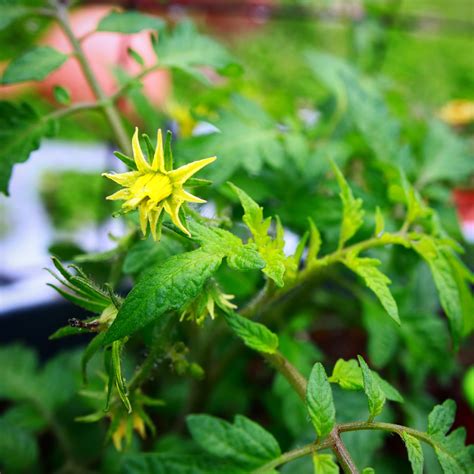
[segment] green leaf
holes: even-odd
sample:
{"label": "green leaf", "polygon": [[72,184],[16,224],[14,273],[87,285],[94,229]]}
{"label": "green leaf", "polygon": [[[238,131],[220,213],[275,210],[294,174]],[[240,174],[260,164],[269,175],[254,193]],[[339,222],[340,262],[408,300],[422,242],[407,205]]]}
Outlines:
{"label": "green leaf", "polygon": [[244,245],[241,239],[226,230],[215,227],[205,226],[194,221],[189,221],[189,227],[193,239],[200,243],[203,250],[212,254],[227,258],[227,262],[231,268],[242,271],[256,269],[254,270],[262,269],[265,265],[264,260],[260,257],[255,244],[250,244]]}
{"label": "green leaf", "polygon": [[401,436],[405,444],[408,454],[409,459],[412,467],[413,474],[423,474],[423,468],[424,460],[423,453],[420,441],[416,438],[404,431],[403,431]]}
{"label": "green leaf", "polygon": [[339,474],[339,468],[332,454],[320,454],[316,452],[313,456],[314,474]]}
{"label": "green leaf", "polygon": [[57,69],[67,60],[69,56],[58,51],[48,46],[38,46],[31,49],[19,57],[12,60],[8,65],[2,77],[2,84],[10,84],[27,81],[40,81],[47,77],[52,72]]}
{"label": "green leaf", "polygon": [[213,255],[199,249],[194,251],[173,256],[143,273],[140,279],[126,298],[116,318],[106,334],[104,344],[109,344],[133,333],[159,318],[166,312],[179,310],[185,304],[199,294],[204,284],[215,272],[221,264],[222,258],[218,255]]}
{"label": "green leaf", "polygon": [[452,425],[454,421],[456,410],[456,405],[453,400],[447,399],[443,404],[435,406],[429,415],[428,420],[428,434],[433,436],[440,435],[444,435],[448,432]]}
{"label": "green leaf", "polygon": [[127,454],[123,462],[120,473],[125,474],[224,474],[244,474],[243,470],[230,463],[216,457],[203,454],[190,454],[158,453],[141,453],[139,454]]}
{"label": "green leaf", "polygon": [[187,425],[195,442],[205,451],[219,458],[236,464],[245,469],[255,469],[276,458],[281,454],[280,448],[274,437],[260,426],[247,418],[242,416],[236,416],[233,424],[208,415],[192,415],[187,417]]}
{"label": "green leaf", "polygon": [[159,41],[153,45],[158,58],[158,62],[161,67],[179,69],[206,83],[209,82],[199,69],[202,66],[210,66],[215,68],[220,71],[233,62],[231,56],[220,44],[208,37],[198,33],[190,21],[183,21],[177,25],[171,33],[164,30],[160,33]]}
{"label": "green leaf", "polygon": [[0,141],[2,145],[0,149],[0,192],[4,193],[8,195],[8,184],[12,173],[12,169],[15,164],[25,162],[33,151],[39,147],[40,139],[44,136],[52,134],[51,124],[42,121],[38,114],[27,103],[14,104],[0,100]]}
{"label": "green leaf", "polygon": [[335,425],[335,409],[331,387],[322,364],[318,362],[313,366],[308,383],[306,397],[306,405],[311,419],[319,438],[323,438],[329,434]]}
{"label": "green leaf", "polygon": [[[338,384],[342,388],[346,390],[360,390],[364,388],[364,384],[362,371],[355,359],[343,360],[345,359],[339,359],[334,366],[329,382]],[[392,401],[403,402],[403,398],[395,387],[394,387],[381,377],[375,371],[371,371],[372,376],[379,385],[386,398]]]}
{"label": "green leaf", "polygon": [[343,213],[339,241],[339,249],[341,249],[348,240],[352,238],[363,223],[364,211],[362,208],[363,203],[360,198],[354,198],[352,191],[340,170],[334,162],[332,162],[332,167],[338,182],[340,190],[340,196],[343,207]]}
{"label": "green leaf", "polygon": [[113,11],[101,19],[96,30],[101,31],[115,32],[127,34],[137,33],[144,30],[160,30],[164,28],[165,23],[162,19],[155,16],[145,14],[135,11],[125,11],[123,12]]}
{"label": "green leaf", "polygon": [[362,474],[375,474],[375,472],[374,468],[370,467],[367,467],[363,469]]}
{"label": "green leaf", "polygon": [[69,105],[71,102],[71,98],[69,90],[61,86],[57,85],[55,85],[53,89],[53,93],[56,101],[60,104],[65,105]]}
{"label": "green leaf", "polygon": [[383,214],[379,207],[377,205],[375,215],[375,228],[374,233],[375,237],[380,237],[383,233],[385,229],[385,223]]}
{"label": "green leaf", "polygon": [[329,378],[329,382],[339,384],[343,389],[350,390],[359,390],[363,388],[363,383],[362,372],[357,361],[354,359],[347,360],[339,359],[334,366],[331,377]]}
{"label": "green leaf", "polygon": [[283,251],[284,246],[283,229],[277,220],[277,234],[274,240],[268,233],[271,223],[271,218],[263,219],[263,209],[247,194],[242,190],[231,183],[229,183],[233,191],[237,194],[244,210],[243,220],[251,232],[253,237],[252,241],[256,244],[258,251],[265,262],[265,266],[263,272],[280,287],[284,286],[284,276],[290,259],[286,257]]}
{"label": "green leaf", "polygon": [[384,308],[392,319],[400,325],[400,322],[397,305],[388,287],[391,282],[389,278],[380,271],[377,267],[381,263],[378,259],[358,257],[349,254],[343,261],[346,266],[363,279],[368,288],[372,290],[377,297]]}
{"label": "green leaf", "polygon": [[240,97],[234,97],[228,109],[222,111],[218,119],[213,124],[219,130],[204,136],[193,137],[183,142],[180,146],[180,153],[188,156],[190,161],[197,156],[205,156],[211,149],[218,157],[220,164],[207,171],[206,177],[220,184],[231,178],[240,169],[254,176],[261,173],[263,166],[267,165],[274,169],[281,169],[286,165],[284,148],[280,138],[281,134],[278,128],[278,124],[256,104]]}
{"label": "green leaf", "polygon": [[124,341],[114,341],[112,344],[112,367],[113,375],[118,394],[129,415],[133,411],[128,397],[127,389],[125,381],[122,375],[121,364],[121,352],[124,345]]}
{"label": "green leaf", "polygon": [[364,390],[368,399],[369,413],[369,420],[372,420],[381,413],[386,399],[385,395],[376,379],[363,358],[359,354],[358,358],[360,366],[362,370],[363,381],[364,385]]}
{"label": "green leaf", "polygon": [[316,260],[322,244],[320,233],[316,225],[312,219],[308,217],[310,228],[310,237],[308,250],[307,259],[309,265]]}
{"label": "green leaf", "polygon": [[244,344],[253,349],[260,352],[272,354],[276,352],[279,343],[277,335],[270,331],[267,327],[260,323],[254,322],[235,313],[226,313],[224,316],[227,323],[237,336],[243,340]]}
{"label": "green leaf", "polygon": [[449,320],[455,343],[457,343],[463,331],[463,309],[460,291],[454,271],[449,258],[449,251],[443,248],[437,240],[431,236],[423,235],[419,240],[412,243],[414,249],[429,265],[432,275],[434,281],[438,291],[441,304]]}
{"label": "green leaf", "polygon": [[12,424],[3,418],[0,418],[0,466],[6,470],[5,472],[32,472],[38,461],[38,448],[35,437],[31,433]]}
{"label": "green leaf", "polygon": [[459,428],[447,435],[446,437],[436,438],[435,445],[435,452],[439,462],[445,474],[471,474],[474,463],[474,445],[465,446],[466,432],[464,428]]}
{"label": "green leaf", "polygon": [[1,12],[0,21],[0,30],[7,28],[12,22],[25,16],[31,14],[31,10],[26,3],[19,0],[0,0],[0,8]]}

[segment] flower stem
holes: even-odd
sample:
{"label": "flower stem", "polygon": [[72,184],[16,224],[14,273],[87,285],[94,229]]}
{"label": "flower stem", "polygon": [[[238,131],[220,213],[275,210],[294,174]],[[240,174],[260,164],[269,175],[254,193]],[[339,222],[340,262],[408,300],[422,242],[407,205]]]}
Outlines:
{"label": "flower stem", "polygon": [[122,122],[119,114],[112,101],[109,100],[99,83],[86,57],[79,41],[72,30],[68,15],[67,9],[64,5],[57,3],[56,18],[59,24],[69,41],[73,49],[74,54],[81,68],[88,83],[97,99],[102,104],[100,105],[112,129],[118,144],[124,153],[131,154],[131,149],[128,136]]}

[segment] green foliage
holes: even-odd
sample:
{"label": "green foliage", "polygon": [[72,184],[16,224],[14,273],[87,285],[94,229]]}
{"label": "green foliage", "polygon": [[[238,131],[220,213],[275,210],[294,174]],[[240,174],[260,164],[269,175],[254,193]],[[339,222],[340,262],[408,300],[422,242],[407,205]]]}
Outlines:
{"label": "green foliage", "polygon": [[225,315],[226,322],[238,337],[242,339],[245,345],[259,352],[271,354],[275,353],[278,347],[278,336],[272,332],[262,324],[250,320],[235,313],[230,312]]}
{"label": "green foliage", "polygon": [[31,106],[26,103],[15,104],[4,101],[0,101],[0,137],[2,144],[0,155],[0,192],[8,195],[8,185],[11,175],[13,166],[18,163],[22,163],[26,161],[32,152],[38,148],[42,137],[47,135],[51,135],[52,131],[51,124],[43,120]]}
{"label": "green foliage", "polygon": [[369,413],[369,420],[372,420],[381,413],[385,403],[386,397],[380,386],[379,381],[375,377],[362,357],[358,356],[359,363],[361,368],[365,393],[368,399]]}
{"label": "green foliage", "polygon": [[32,49],[10,62],[2,77],[2,84],[12,84],[27,81],[39,81],[45,78],[52,72],[57,69],[68,59],[68,55],[62,53],[48,46],[40,46]]}
{"label": "green foliage", "polygon": [[193,438],[198,445],[208,453],[220,459],[233,464],[238,468],[247,470],[253,470],[272,460],[281,454],[280,448],[273,436],[256,423],[243,416],[237,415],[233,424],[208,415],[192,415],[187,418],[187,424]]}
{"label": "green foliage", "polygon": [[135,11],[127,11],[123,12],[113,11],[101,19],[97,27],[97,31],[105,31],[129,34],[137,33],[143,30],[155,30],[159,31],[163,29],[165,25],[163,20],[154,16],[148,15]]}
{"label": "green foliage", "polygon": [[315,453],[313,456],[314,474],[339,474],[339,469],[338,465],[334,462],[334,456],[330,454],[321,454]]}
{"label": "green foliage", "polygon": [[323,438],[329,434],[335,425],[335,410],[331,387],[326,375],[324,368],[321,363],[316,363],[313,367],[309,379],[307,388],[306,401],[307,408],[311,419],[319,438]]}
{"label": "green foliage", "polygon": [[420,441],[416,438],[406,432],[402,432],[402,438],[405,444],[408,454],[409,459],[412,467],[413,474],[423,474],[423,467],[424,459]]}

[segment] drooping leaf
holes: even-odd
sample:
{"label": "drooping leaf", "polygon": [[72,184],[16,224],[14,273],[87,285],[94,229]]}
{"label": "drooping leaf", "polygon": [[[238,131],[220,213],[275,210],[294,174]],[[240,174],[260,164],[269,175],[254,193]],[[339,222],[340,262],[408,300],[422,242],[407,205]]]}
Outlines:
{"label": "drooping leaf", "polygon": [[340,472],[337,463],[336,463],[332,454],[320,454],[316,452],[313,456],[314,474],[337,474]]}
{"label": "drooping leaf", "polygon": [[335,163],[332,161],[332,167],[338,182],[343,209],[343,213],[339,239],[339,248],[342,248],[347,241],[352,238],[363,223],[364,211],[362,208],[363,201],[359,198],[354,198],[352,191],[342,173]]}
{"label": "drooping leaf", "polygon": [[187,425],[195,442],[204,450],[220,459],[228,461],[248,470],[256,469],[275,458],[281,454],[280,448],[274,437],[260,426],[247,418],[242,416],[236,416],[233,424],[209,415],[192,415],[187,417]]}
{"label": "drooping leaf", "polygon": [[397,305],[388,287],[391,282],[389,278],[380,271],[377,267],[381,263],[379,260],[371,258],[357,257],[349,254],[343,261],[346,266],[363,279],[368,288],[372,290],[379,300],[382,305],[393,320],[399,324],[400,322]]}
{"label": "drooping leaf", "polygon": [[114,321],[106,334],[104,344],[109,344],[133,333],[155,320],[168,311],[176,311],[189,301],[197,296],[206,282],[220,266],[222,259],[219,255],[213,255],[200,249],[193,251],[173,256],[163,262],[143,273],[140,279],[125,300]]}
{"label": "drooping leaf", "polygon": [[22,163],[26,161],[32,152],[38,148],[42,137],[51,135],[53,130],[50,123],[43,122],[34,109],[25,103],[15,104],[4,101],[0,101],[0,141],[2,145],[0,149],[0,192],[8,195],[8,185],[12,172],[13,166],[18,163]]}
{"label": "drooping leaf", "polygon": [[359,354],[358,358],[360,366],[362,370],[363,381],[364,385],[364,390],[368,399],[369,413],[370,414],[369,419],[372,420],[381,413],[386,399],[385,395],[376,379],[363,358]]}
{"label": "drooping leaf", "polygon": [[2,77],[2,84],[10,84],[27,81],[40,81],[47,77],[52,72],[61,66],[67,60],[69,56],[60,52],[55,49],[48,46],[36,46],[17,58],[13,59],[8,65]]}
{"label": "drooping leaf", "polygon": [[163,29],[166,23],[159,17],[145,14],[135,11],[125,11],[121,12],[113,11],[101,19],[96,30],[101,31],[115,32],[127,34],[137,33],[144,30],[154,30],[159,31]]}
{"label": "drooping leaf", "polygon": [[307,387],[306,404],[311,420],[320,439],[327,436],[331,431],[335,424],[335,408],[333,399],[332,390],[324,369],[321,363],[316,363],[311,372]]}
{"label": "drooping leaf", "polygon": [[404,431],[401,436],[405,444],[408,454],[409,459],[412,467],[413,474],[423,474],[423,470],[424,458],[423,453],[420,442],[418,439]]}
{"label": "drooping leaf", "polygon": [[245,345],[257,351],[270,354],[275,353],[278,347],[278,336],[272,332],[265,326],[263,324],[252,321],[235,313],[227,313],[224,316],[228,324],[237,336],[242,339]]}

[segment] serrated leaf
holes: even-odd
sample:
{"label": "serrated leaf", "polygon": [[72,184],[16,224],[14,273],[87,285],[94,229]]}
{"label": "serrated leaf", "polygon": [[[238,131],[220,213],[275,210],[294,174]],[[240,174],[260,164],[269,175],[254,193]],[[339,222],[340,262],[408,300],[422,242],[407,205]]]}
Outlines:
{"label": "serrated leaf", "polygon": [[474,445],[465,446],[466,436],[466,430],[463,428],[458,428],[452,432],[447,436],[436,436],[434,446],[435,452],[439,462],[445,474],[471,474],[474,463]]}
{"label": "serrated leaf", "polygon": [[363,223],[363,218],[365,213],[362,207],[363,203],[360,198],[354,198],[352,191],[342,173],[335,163],[332,161],[332,167],[339,185],[340,191],[340,196],[343,208],[343,213],[339,239],[339,249],[341,249],[348,240],[352,238]]}
{"label": "serrated leaf", "polygon": [[176,26],[171,33],[167,31],[162,31],[159,38],[154,47],[160,66],[167,68],[174,68],[179,69],[206,83],[209,82],[199,69],[200,66],[210,66],[219,70],[223,69],[233,61],[228,52],[219,43],[208,37],[198,33],[190,21],[183,21]]}
{"label": "serrated leaf", "polygon": [[2,145],[0,149],[0,192],[8,195],[8,184],[12,173],[13,165],[25,162],[29,157],[31,153],[39,147],[40,141],[43,136],[48,136],[52,134],[52,129],[50,124],[43,121],[33,108],[26,103],[14,104],[4,101],[0,101],[0,141]]}
{"label": "serrated leaf", "polygon": [[144,30],[160,30],[164,28],[165,23],[161,18],[154,16],[145,14],[135,11],[123,11],[125,12],[112,11],[108,15],[101,19],[97,27],[97,31],[117,32],[118,33],[130,34],[137,33]]}
{"label": "serrated leaf", "polygon": [[369,415],[370,413],[369,420],[372,420],[381,413],[384,405],[386,397],[381,388],[377,380],[373,375],[372,371],[371,371],[363,358],[359,354],[358,358],[360,366],[362,370],[363,381],[364,385],[364,390],[368,399]]}
{"label": "serrated leaf", "polygon": [[356,257],[349,255],[342,261],[346,266],[363,279],[368,288],[372,290],[390,317],[400,325],[400,322],[397,305],[388,287],[391,282],[392,281],[377,268],[381,263],[378,259],[360,257]]}
{"label": "serrated leaf", "polygon": [[242,271],[256,269],[262,269],[266,264],[259,254],[255,244],[248,244],[244,245],[241,239],[226,230],[215,227],[205,226],[194,221],[190,221],[188,226],[192,234],[192,238],[200,243],[204,251],[227,258],[227,262],[231,268]]}
{"label": "serrated leaf", "polygon": [[40,81],[47,77],[52,72],[61,66],[67,60],[69,56],[60,52],[57,50],[48,46],[36,46],[10,62],[7,67],[2,77],[2,84],[10,84],[27,81]]}
{"label": "serrated leaf", "polygon": [[405,444],[408,453],[408,457],[410,461],[412,468],[413,474],[423,474],[423,470],[424,458],[422,449],[420,441],[416,438],[404,431],[403,431],[401,436]]}
{"label": "serrated leaf", "polygon": [[197,296],[202,289],[205,282],[213,275],[220,265],[222,260],[221,256],[211,254],[199,249],[194,251],[173,256],[143,273],[140,279],[126,298],[115,319],[106,334],[104,344],[109,344],[133,333],[159,318],[166,312],[179,310],[186,303]]}
{"label": "serrated leaf", "polygon": [[38,448],[35,437],[31,433],[12,424],[0,417],[0,465],[8,472],[26,472],[34,468],[38,461]]}
{"label": "serrated leaf", "polygon": [[306,397],[306,405],[311,419],[319,438],[323,438],[329,434],[335,425],[335,409],[331,387],[322,364],[318,362],[313,366],[308,383]]}
{"label": "serrated leaf", "polygon": [[454,421],[456,410],[456,405],[454,401],[450,399],[448,399],[440,405],[436,405],[433,409],[429,415],[428,420],[428,434],[433,436],[440,435],[444,435],[448,432],[452,425]]}
{"label": "serrated leaf", "polygon": [[286,257],[283,251],[284,245],[283,234],[283,230],[277,219],[277,235],[273,240],[268,233],[271,223],[271,218],[264,219],[263,214],[263,210],[249,195],[239,188],[231,183],[229,183],[233,191],[237,194],[244,210],[243,220],[252,234],[252,240],[256,245],[259,253],[265,262],[265,266],[262,271],[280,287],[284,286],[284,276],[290,259]]}
{"label": "serrated leaf", "polygon": [[332,454],[323,454],[315,453],[313,456],[313,460],[314,474],[337,474],[340,472],[337,463],[336,463]]}
{"label": "serrated leaf", "polygon": [[224,316],[227,323],[237,336],[243,340],[244,344],[253,349],[260,352],[272,354],[276,352],[279,343],[277,335],[270,331],[267,327],[260,323],[254,322],[235,313],[226,313]]}
{"label": "serrated leaf", "polygon": [[187,417],[187,424],[193,438],[200,447],[209,453],[219,458],[236,464],[245,469],[256,469],[275,458],[281,454],[280,448],[274,437],[260,426],[247,418],[242,416],[236,416],[233,424],[208,415],[192,415]]}
{"label": "serrated leaf", "polygon": [[418,240],[412,243],[414,250],[426,261],[430,268],[433,279],[438,291],[441,304],[449,320],[455,343],[458,342],[463,330],[463,309],[460,291],[455,275],[448,256],[448,252],[444,249],[436,239],[430,236],[424,235]]}

